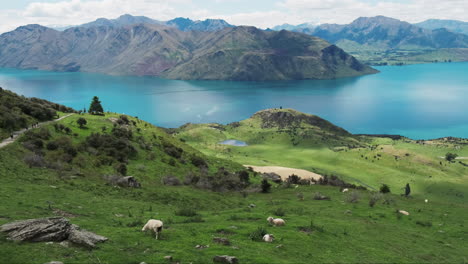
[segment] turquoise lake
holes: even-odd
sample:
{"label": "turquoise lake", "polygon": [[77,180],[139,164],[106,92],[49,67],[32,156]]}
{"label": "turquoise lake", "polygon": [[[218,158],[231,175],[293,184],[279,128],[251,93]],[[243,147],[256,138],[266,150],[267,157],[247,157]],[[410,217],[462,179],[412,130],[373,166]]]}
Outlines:
{"label": "turquoise lake", "polygon": [[197,123],[216,122],[224,124],[248,118],[257,111],[267,108],[293,108],[300,111],[320,116],[353,133],[380,134],[398,134],[415,139],[425,139],[449,136],[468,137],[468,63],[441,63],[404,66],[375,67],[382,73],[362,77],[331,80],[285,81],[277,82],[182,81],[161,79],[152,77],[114,76],[89,73],[62,73],[32,70],[0,69],[0,86],[29,97],[38,97],[79,109],[87,108],[94,94],[99,96],[106,111],[118,112],[136,116],[159,126],[168,127],[176,127],[188,122]]}

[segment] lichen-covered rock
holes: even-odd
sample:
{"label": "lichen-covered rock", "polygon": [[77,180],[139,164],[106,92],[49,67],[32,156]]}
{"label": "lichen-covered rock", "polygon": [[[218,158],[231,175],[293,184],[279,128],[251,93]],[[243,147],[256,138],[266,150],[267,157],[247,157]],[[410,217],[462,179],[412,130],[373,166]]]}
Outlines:
{"label": "lichen-covered rock", "polygon": [[68,236],[68,231],[71,225],[67,219],[62,217],[52,217],[50,218],[31,219],[22,221],[17,221],[0,226],[0,231],[8,234],[8,238],[12,240],[21,241],[43,242],[52,241],[61,241],[65,240]]}
{"label": "lichen-covered rock", "polygon": [[213,240],[213,242],[224,245],[228,245],[227,246],[231,244],[229,239],[220,237],[214,237]]}
{"label": "lichen-covered rock", "polygon": [[9,239],[19,241],[42,242],[71,242],[78,245],[87,247],[94,248],[96,243],[103,242],[108,239],[85,230],[82,230],[76,225],[71,224],[68,219],[61,217],[50,217],[50,218],[28,219],[30,220],[17,221],[0,226],[0,231],[6,233]]}
{"label": "lichen-covered rock", "polygon": [[87,247],[92,248],[96,247],[96,243],[104,242],[104,241],[108,240],[107,238],[93,233],[86,230],[82,230],[76,225],[71,225],[69,232],[68,240],[73,243]]}
{"label": "lichen-covered rock", "polygon": [[213,262],[216,263],[232,264],[236,264],[239,263],[238,259],[234,256],[223,255],[219,256],[215,256],[213,259]]}

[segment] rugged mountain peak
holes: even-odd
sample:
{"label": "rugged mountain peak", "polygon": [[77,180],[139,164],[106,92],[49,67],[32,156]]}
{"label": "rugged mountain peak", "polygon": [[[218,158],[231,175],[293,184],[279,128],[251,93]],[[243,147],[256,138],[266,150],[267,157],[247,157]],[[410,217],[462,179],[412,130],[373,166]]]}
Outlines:
{"label": "rugged mountain peak", "polygon": [[350,22],[349,27],[366,28],[372,28],[380,26],[387,27],[404,26],[408,27],[412,27],[412,25],[406,22],[396,19],[388,17],[382,16],[377,16],[373,17],[361,17],[355,20],[351,23]]}

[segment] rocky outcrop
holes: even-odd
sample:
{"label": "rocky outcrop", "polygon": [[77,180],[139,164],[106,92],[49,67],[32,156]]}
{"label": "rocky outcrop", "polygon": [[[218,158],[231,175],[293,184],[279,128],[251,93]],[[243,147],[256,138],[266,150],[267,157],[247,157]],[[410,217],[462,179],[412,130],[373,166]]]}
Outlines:
{"label": "rocky outcrop", "polygon": [[52,217],[48,218],[30,219],[27,220],[17,221],[5,224],[0,227],[0,232],[3,232],[7,234],[8,239],[19,241],[42,242],[59,242],[67,240],[68,241],[81,246],[92,248],[96,247],[96,243],[105,242],[107,238],[79,228],[78,226],[70,223],[69,220],[63,217]]}
{"label": "rocky outcrop", "polygon": [[231,264],[235,264],[239,263],[238,259],[234,256],[223,255],[219,256],[215,256],[213,259],[213,262],[216,263]]}

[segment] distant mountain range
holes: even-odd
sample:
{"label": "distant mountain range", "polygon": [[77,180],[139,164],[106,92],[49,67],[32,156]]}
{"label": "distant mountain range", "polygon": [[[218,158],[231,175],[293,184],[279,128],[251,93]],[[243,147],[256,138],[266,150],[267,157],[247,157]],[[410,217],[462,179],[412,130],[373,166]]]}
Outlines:
{"label": "distant mountain range", "polygon": [[184,18],[180,17],[167,21],[162,21],[156,20],[143,16],[134,16],[126,14],[114,19],[100,18],[92,22],[76,26],[64,26],[50,27],[56,30],[63,31],[70,28],[75,27],[85,27],[87,28],[100,26],[115,27],[119,27],[128,26],[136,24],[143,24],[164,25],[174,27],[180,30],[185,31],[197,30],[198,31],[215,31],[220,30],[227,27],[234,27],[225,21],[220,19],[207,19],[202,21],[200,20],[192,20],[188,18]]}
{"label": "distant mountain range", "polygon": [[466,22],[455,20],[446,20],[434,19],[431,19],[427,20],[413,25],[415,25],[422,28],[430,29],[434,29],[445,28],[451,31],[456,33],[460,33],[468,35],[468,22]]}
{"label": "distant mountain range", "polygon": [[361,59],[368,62],[381,61],[388,59],[398,59],[402,61],[410,61],[411,59],[424,61],[428,61],[438,60],[437,54],[443,59],[442,53],[435,53],[443,49],[445,52],[445,60],[466,60],[468,56],[468,35],[458,33],[441,26],[451,24],[453,30],[456,24],[458,29],[462,28],[463,22],[452,23],[445,21],[431,21],[422,22],[425,28],[392,18],[381,16],[374,17],[361,17],[346,25],[332,24],[323,24],[318,26],[306,27],[300,25],[292,27],[288,26],[291,30],[308,34],[322,38],[340,47]]}
{"label": "distant mountain range", "polygon": [[[78,71],[133,75],[149,75],[175,79],[231,80],[256,81],[303,79],[327,79],[375,73],[374,69],[361,63],[356,59],[339,48],[319,38],[300,33],[285,31],[265,31],[252,27],[231,27],[217,20],[211,20],[198,22],[185,19],[177,19],[166,22],[170,25],[161,25],[157,21],[139,17],[123,16],[116,20],[98,20],[79,27],[70,28],[62,32],[38,25],[29,25],[20,27],[13,31],[0,35],[0,67],[10,67],[26,69],[37,69],[59,71]],[[146,23],[137,23],[143,19]]]}

